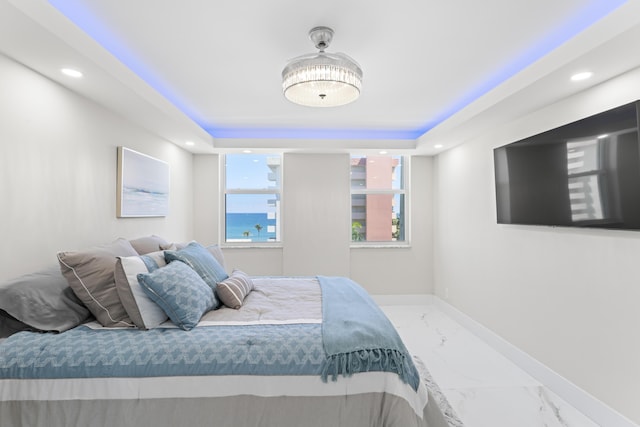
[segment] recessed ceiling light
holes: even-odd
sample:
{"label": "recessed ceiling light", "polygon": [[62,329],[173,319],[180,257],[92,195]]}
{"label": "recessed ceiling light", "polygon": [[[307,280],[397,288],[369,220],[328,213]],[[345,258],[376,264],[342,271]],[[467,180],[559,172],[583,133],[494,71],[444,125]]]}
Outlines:
{"label": "recessed ceiling light", "polygon": [[589,71],[587,71],[583,72],[577,73],[571,76],[571,81],[580,81],[588,79],[593,76],[593,73]]}
{"label": "recessed ceiling light", "polygon": [[380,151],[379,154],[384,155],[385,155],[389,152],[382,150],[384,151]]}
{"label": "recessed ceiling light", "polygon": [[67,76],[75,78],[79,78],[83,77],[83,73],[75,69],[69,68],[63,68],[62,67],[61,72]]}
{"label": "recessed ceiling light", "polygon": [[439,149],[439,148],[443,148],[443,145],[441,144],[438,144],[434,145],[434,148]]}
{"label": "recessed ceiling light", "polygon": [[244,152],[242,153],[248,154],[252,153],[252,151],[247,149],[242,151]]}
{"label": "recessed ceiling light", "polygon": [[189,146],[193,146],[196,144],[192,141],[187,141],[186,140],[185,145]]}

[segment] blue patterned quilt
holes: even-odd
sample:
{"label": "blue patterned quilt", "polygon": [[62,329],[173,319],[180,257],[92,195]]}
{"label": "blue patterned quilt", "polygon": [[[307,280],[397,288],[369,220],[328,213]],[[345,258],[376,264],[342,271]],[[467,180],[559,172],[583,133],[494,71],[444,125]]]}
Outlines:
{"label": "blue patterned quilt", "polygon": [[111,330],[92,330],[84,325],[60,334],[44,334],[24,332],[13,335],[0,345],[0,378],[67,378],[220,375],[320,375],[325,356],[320,324],[292,324],[288,325],[263,325],[198,327],[188,332],[175,328],[144,331],[131,329]]}
{"label": "blue patterned quilt", "polygon": [[60,334],[21,332],[10,337],[0,344],[0,379],[132,377],[226,375],[317,375],[326,380],[329,375],[334,381],[338,375],[348,376],[358,372],[373,371],[394,372],[416,389],[418,376],[410,357],[392,325],[358,285],[348,279],[321,277],[319,283],[322,293],[323,323],[257,324],[201,326],[189,331],[173,328],[159,328],[146,331],[133,329],[95,330],[83,325]]}

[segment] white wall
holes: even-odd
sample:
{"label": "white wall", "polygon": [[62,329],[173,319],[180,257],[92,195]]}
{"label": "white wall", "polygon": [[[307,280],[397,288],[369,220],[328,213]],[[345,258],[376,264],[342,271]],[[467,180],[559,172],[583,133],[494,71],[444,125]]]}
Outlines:
{"label": "white wall", "polygon": [[193,185],[194,203],[194,233],[203,244],[212,244],[218,242],[219,204],[219,173],[218,166],[219,158],[218,154],[210,155],[203,154],[194,156],[194,181]]}
{"label": "white wall", "polygon": [[283,207],[283,238],[285,242],[283,250],[283,270],[285,275],[330,275],[349,276],[350,259],[349,254],[351,225],[350,218],[350,195],[349,180],[350,166],[348,154],[289,154],[285,156],[283,168],[284,172],[283,187],[285,192],[282,203]]}
{"label": "white wall", "polygon": [[[193,200],[192,195],[192,155],[174,145],[131,123],[4,56],[0,55],[0,231],[3,243],[0,247],[0,281],[57,262],[55,256],[59,250],[71,250],[109,242],[119,237],[132,238],[155,233],[173,240],[185,240],[192,237]],[[119,144],[169,162],[171,171],[170,214],[165,218],[142,219],[116,219],[116,184],[117,148]]]}
{"label": "white wall", "polygon": [[437,157],[434,164],[435,190],[435,290],[439,296],[577,385],[634,421],[640,424],[640,338],[640,286],[638,264],[640,253],[640,233],[636,232],[497,225],[493,173],[493,148],[640,98],[640,69],[546,108],[514,122],[506,124]]}
{"label": "white wall", "polygon": [[[432,243],[432,158],[424,156],[413,156],[411,168],[412,196],[411,201],[412,235],[411,246],[406,248],[350,248],[350,225],[349,220],[350,204],[349,157],[346,153],[323,154],[307,154],[285,153],[283,165],[284,174],[283,191],[283,246],[278,248],[224,248],[227,269],[237,268],[255,275],[321,274],[350,276],[373,294],[425,294],[433,292]],[[215,186],[219,172],[218,156],[197,155],[195,162],[195,198],[196,208],[194,229],[197,240],[212,243],[222,238],[214,223],[219,207],[220,199]]]}

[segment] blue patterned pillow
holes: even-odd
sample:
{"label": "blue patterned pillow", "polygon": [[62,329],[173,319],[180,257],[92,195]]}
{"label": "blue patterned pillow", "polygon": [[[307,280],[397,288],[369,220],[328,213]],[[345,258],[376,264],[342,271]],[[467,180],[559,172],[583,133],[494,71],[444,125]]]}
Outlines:
{"label": "blue patterned pillow", "polygon": [[196,326],[203,314],[215,307],[216,300],[212,290],[193,269],[181,262],[174,262],[147,274],[138,274],[137,278],[143,289],[152,300],[161,307],[172,321],[179,327],[185,330],[191,330]]}
{"label": "blue patterned pillow", "polygon": [[[183,249],[176,251],[165,251],[165,258],[168,263],[175,261],[180,261],[186,264],[198,273],[199,275],[211,288],[215,293],[217,283],[223,281],[229,277],[224,268],[205,247],[194,241],[192,241]],[[217,300],[215,308],[221,305]]]}

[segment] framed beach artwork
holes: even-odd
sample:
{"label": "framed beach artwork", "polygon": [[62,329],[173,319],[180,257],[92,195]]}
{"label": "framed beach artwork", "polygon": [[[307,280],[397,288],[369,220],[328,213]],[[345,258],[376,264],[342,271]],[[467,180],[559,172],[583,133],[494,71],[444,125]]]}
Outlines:
{"label": "framed beach artwork", "polygon": [[159,217],[168,215],[170,178],[168,163],[124,147],[118,147],[117,197],[117,217]]}

